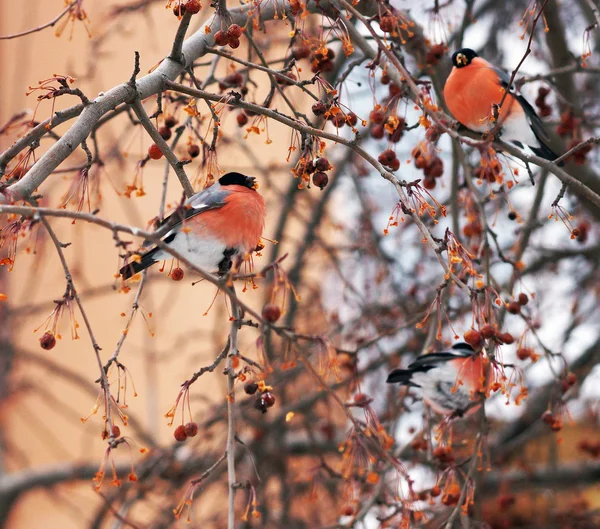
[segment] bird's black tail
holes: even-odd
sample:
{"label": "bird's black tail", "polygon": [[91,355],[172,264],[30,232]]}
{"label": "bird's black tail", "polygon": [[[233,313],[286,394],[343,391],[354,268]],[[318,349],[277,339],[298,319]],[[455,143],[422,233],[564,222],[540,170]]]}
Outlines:
{"label": "bird's black tail", "polygon": [[159,259],[156,259],[155,255],[159,250],[158,246],[144,254],[139,262],[133,261],[127,264],[121,268],[119,272],[123,279],[128,279],[137,273],[142,271],[159,261]]}
{"label": "bird's black tail", "polygon": [[[531,150],[538,156],[547,160],[552,161],[559,157],[555,152],[546,145],[538,138],[539,144],[540,142],[540,147],[534,147],[530,146]],[[557,166],[564,166],[564,162],[559,162]]]}
{"label": "bird's black tail", "polygon": [[418,387],[418,386],[410,380],[414,372],[413,370],[407,369],[396,369],[391,372],[388,376],[386,383],[399,383],[403,385]]}

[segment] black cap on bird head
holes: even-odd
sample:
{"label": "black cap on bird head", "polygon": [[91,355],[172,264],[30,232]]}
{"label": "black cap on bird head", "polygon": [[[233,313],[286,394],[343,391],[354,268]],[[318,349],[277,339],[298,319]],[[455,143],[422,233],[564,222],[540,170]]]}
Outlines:
{"label": "black cap on bird head", "polygon": [[478,57],[477,53],[473,50],[468,48],[463,48],[456,51],[452,56],[452,64],[457,68],[461,68],[469,65],[474,57]]}
{"label": "black cap on bird head", "polygon": [[243,186],[251,189],[255,189],[258,187],[255,178],[244,175],[240,173],[234,172],[230,172],[221,177],[218,182],[221,186],[236,185]]}

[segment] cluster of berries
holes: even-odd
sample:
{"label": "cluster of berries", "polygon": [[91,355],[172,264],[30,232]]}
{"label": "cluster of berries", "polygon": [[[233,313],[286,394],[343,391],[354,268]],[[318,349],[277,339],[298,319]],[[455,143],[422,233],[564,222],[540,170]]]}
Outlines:
{"label": "cluster of berries", "polygon": [[[265,413],[274,405],[276,400],[274,395],[269,391],[262,391],[256,398],[254,404],[255,409]],[[253,395],[256,394],[259,388],[258,384],[254,382],[247,382],[244,387],[244,391],[249,395]]]}
{"label": "cluster of berries", "polygon": [[180,17],[184,15],[185,13],[196,14],[199,12],[202,6],[200,0],[187,0],[186,4],[182,3],[177,5],[173,8],[173,12],[175,16]]}
{"label": "cluster of berries", "polygon": [[240,38],[243,32],[242,28],[237,24],[232,24],[225,30],[219,30],[215,33],[214,38],[216,45],[221,46],[229,45],[233,49],[237,49],[240,45]]}
{"label": "cluster of berries", "polygon": [[198,433],[198,425],[195,421],[191,421],[184,425],[182,424],[175,429],[174,434],[175,439],[179,442],[183,442],[189,437],[195,437]]}

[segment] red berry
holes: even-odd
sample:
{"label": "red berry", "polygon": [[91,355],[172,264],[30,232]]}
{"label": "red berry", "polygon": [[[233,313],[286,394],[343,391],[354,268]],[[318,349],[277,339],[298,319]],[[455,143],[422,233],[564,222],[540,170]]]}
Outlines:
{"label": "red berry", "polygon": [[382,124],[384,121],[385,117],[383,112],[379,110],[372,110],[369,115],[369,120],[370,118],[371,123],[378,124]]}
{"label": "red berry", "polygon": [[47,350],[51,350],[56,344],[56,339],[52,332],[51,331],[47,331],[39,338],[41,348]]}
{"label": "red berry", "polygon": [[255,400],[254,403],[254,408],[262,412],[263,414],[267,412],[267,408],[268,408],[264,399],[262,395],[258,395]]}
{"label": "red berry", "polygon": [[395,19],[394,17],[387,15],[389,16],[384,16],[380,17],[379,23],[380,27],[383,32],[390,32],[392,31],[394,27]]}
{"label": "red berry", "polygon": [[489,324],[485,324],[480,328],[480,332],[483,337],[483,338],[487,339],[491,338],[495,335],[496,331],[493,325],[488,323]]}
{"label": "red berry", "polygon": [[248,118],[246,114],[242,112],[242,113],[237,114],[237,115],[236,119],[239,127],[241,127],[245,126],[248,122]]}
{"label": "red berry", "polygon": [[232,24],[227,30],[227,34],[230,40],[236,38],[234,39],[239,39],[241,36],[243,31],[241,27],[237,24]]}
{"label": "red berry", "polygon": [[113,437],[115,438],[119,438],[121,434],[120,429],[117,425],[114,425],[112,428]]}
{"label": "red berry", "polygon": [[281,311],[280,307],[274,304],[268,304],[263,307],[262,312],[262,316],[264,320],[270,323],[274,323],[279,319],[281,315]]}
{"label": "red berry", "polygon": [[527,305],[529,299],[526,293],[520,293],[518,297],[518,303],[522,306]]}
{"label": "red berry", "polygon": [[346,117],[346,121],[350,127],[355,127],[358,121],[358,117],[352,112],[350,112]]}
{"label": "red berry", "polygon": [[188,0],[188,1],[185,5],[185,9],[188,13],[192,14],[196,14],[200,11],[201,7],[201,4],[199,0]]}
{"label": "red berry", "polygon": [[320,157],[313,161],[315,162],[314,163],[317,171],[326,171],[332,168],[327,158],[323,157]]}
{"label": "red berry", "polygon": [[322,190],[327,186],[328,182],[328,177],[326,173],[322,172],[317,172],[313,175],[312,180],[313,184],[318,187]]}
{"label": "red berry", "polygon": [[223,83],[228,87],[238,87],[242,85],[243,81],[243,75],[238,72],[234,72],[229,74],[223,79]]}
{"label": "red berry", "polygon": [[215,44],[219,46],[224,46],[228,44],[229,40],[228,34],[224,31],[222,30],[218,30],[215,34],[214,36]]}
{"label": "red berry", "polygon": [[244,390],[246,394],[251,395],[255,394],[258,389],[259,385],[254,382],[247,382],[244,386]]}
{"label": "red berry", "polygon": [[381,76],[380,82],[384,85],[388,85],[389,84],[391,80],[387,72],[383,72]]}
{"label": "red berry", "polygon": [[466,343],[470,345],[476,349],[480,347],[483,341],[482,337],[480,332],[474,329],[470,329],[465,332],[464,337]]}
{"label": "red berry", "polygon": [[429,166],[428,165],[427,159],[423,156],[419,155],[421,156],[416,157],[414,162],[417,169],[424,169]]}
{"label": "red berry", "polygon": [[185,426],[184,425],[180,425],[175,429],[174,434],[175,439],[179,442],[183,442],[187,439],[188,435],[187,435]]}
{"label": "red berry", "polygon": [[396,171],[399,169],[400,165],[400,160],[396,158],[393,160],[392,160],[388,166],[389,167],[391,171]]}
{"label": "red berry", "polygon": [[512,301],[506,305],[507,311],[512,314],[519,314],[520,312],[521,305],[517,302],[516,301]]}
{"label": "red berry", "polygon": [[292,47],[291,52],[292,57],[293,57],[297,60],[303,59],[309,57],[311,53],[309,47],[303,44],[301,45],[297,45]]}
{"label": "red berry", "polygon": [[179,267],[175,267],[171,272],[171,279],[174,281],[181,281],[184,277],[184,270]]}
{"label": "red berry", "polygon": [[351,505],[345,505],[344,507],[343,505],[341,512],[342,516],[353,516],[355,513],[356,512],[353,506]]}
{"label": "red berry", "polygon": [[532,353],[531,349],[524,347],[519,347],[516,353],[519,360],[525,360],[531,357],[531,353]]}
{"label": "red berry", "polygon": [[312,105],[312,110],[313,114],[318,115],[316,116],[322,115],[327,111],[327,107],[326,106],[322,101],[318,101]]}
{"label": "red berry", "polygon": [[176,118],[172,115],[170,116],[165,117],[165,126],[169,128],[170,128],[174,127],[177,123],[178,122]]}
{"label": "red berry", "polygon": [[384,151],[378,156],[378,161],[384,165],[388,165],[390,164],[392,160],[396,159],[396,152],[390,149],[388,149]]}
{"label": "red berry", "polygon": [[191,421],[184,426],[187,437],[195,437],[198,433],[199,428],[197,423],[193,421]]}
{"label": "red berry", "polygon": [[422,184],[425,189],[431,190],[435,188],[436,186],[436,182],[434,178],[429,176],[427,176],[422,180]]}
{"label": "red berry", "polygon": [[154,144],[152,144],[148,149],[148,156],[152,159],[157,160],[161,158],[162,158],[163,154],[161,150],[158,145]]}
{"label": "red berry", "polygon": [[509,345],[513,343],[514,343],[514,338],[511,333],[506,332],[501,334],[498,337],[502,342]]}
{"label": "red berry", "polygon": [[189,156],[193,158],[197,157],[200,153],[200,147],[196,144],[190,144],[187,149]]}
{"label": "red berry", "polygon": [[374,124],[376,125],[372,125],[370,129],[370,136],[376,139],[380,139],[383,138],[384,134],[384,129],[382,125],[380,124]]}
{"label": "red berry", "polygon": [[266,407],[268,408],[272,407],[275,403],[276,400],[274,395],[270,392],[266,392],[261,395]]}
{"label": "red berry", "polygon": [[229,41],[229,46],[233,49],[235,49],[239,47],[240,45],[240,40],[236,38],[230,38]]}
{"label": "red berry", "polygon": [[172,134],[170,128],[166,126],[161,126],[158,130],[159,133],[164,140],[168,140],[170,139]]}
{"label": "red berry", "polygon": [[369,396],[363,393],[356,393],[353,398],[355,404],[360,405],[358,406],[363,406],[370,403],[372,400]]}

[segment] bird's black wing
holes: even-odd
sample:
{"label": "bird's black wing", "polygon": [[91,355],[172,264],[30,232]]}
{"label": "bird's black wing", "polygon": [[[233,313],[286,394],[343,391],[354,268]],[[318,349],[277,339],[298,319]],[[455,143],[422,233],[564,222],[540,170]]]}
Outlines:
{"label": "bird's black wing", "polygon": [[521,105],[528,119],[530,125],[536,137],[541,144],[547,147],[547,145],[551,140],[541,120],[535,110],[531,105],[520,93],[515,90],[514,85],[509,87],[510,77],[508,73],[501,69],[496,67],[492,67],[499,77],[501,86],[509,91],[517,100]]}

